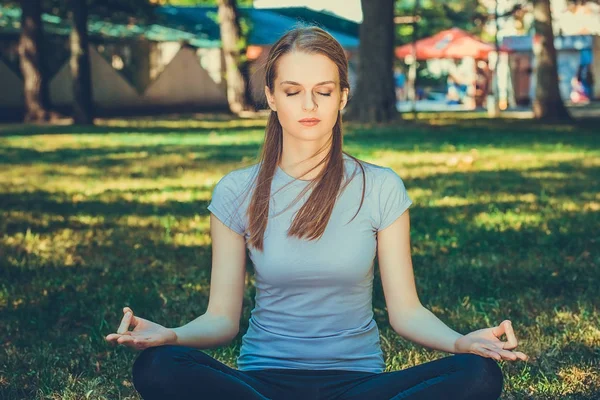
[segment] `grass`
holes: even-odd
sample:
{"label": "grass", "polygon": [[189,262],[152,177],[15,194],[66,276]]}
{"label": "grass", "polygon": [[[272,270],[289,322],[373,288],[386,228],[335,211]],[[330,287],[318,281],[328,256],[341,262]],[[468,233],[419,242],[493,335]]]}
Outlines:
{"label": "grass", "polygon": [[[131,367],[137,352],[123,346],[110,347],[103,337],[116,330],[126,304],[139,315],[170,327],[182,325],[205,311],[209,292],[211,246],[207,207],[214,184],[227,172],[251,163],[262,143],[265,120],[175,119],[104,120],[95,128],[10,126],[0,129],[0,328],[0,397],[8,399],[139,399],[131,383]],[[600,277],[599,231],[600,221],[600,153],[595,123],[553,126],[517,120],[491,121],[484,119],[458,120],[444,118],[388,127],[348,126],[345,138],[345,149],[359,158],[395,169],[402,177],[415,204],[411,210],[413,261],[421,301],[453,329],[464,333],[511,319],[529,362],[501,362],[506,384],[502,399],[592,399],[600,397],[600,320],[597,287]],[[376,274],[374,301],[375,318],[380,328],[388,371],[397,370],[448,355],[412,344],[393,332],[388,323],[380,280]],[[205,351],[233,368],[252,305],[254,287],[250,284],[245,295],[241,333],[230,346]]]}

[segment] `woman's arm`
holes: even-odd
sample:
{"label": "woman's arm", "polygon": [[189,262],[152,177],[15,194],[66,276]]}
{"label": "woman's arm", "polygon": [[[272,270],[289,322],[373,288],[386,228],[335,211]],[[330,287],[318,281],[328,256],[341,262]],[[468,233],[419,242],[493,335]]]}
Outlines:
{"label": "woman's arm", "polygon": [[[215,347],[229,343],[238,334],[245,281],[245,240],[243,236],[236,233],[211,214],[212,260],[212,270],[209,303],[206,313],[181,327],[175,328],[168,328],[135,315],[130,307],[123,307],[124,316],[117,331],[106,336],[106,340],[114,344],[121,344],[141,350],[150,347],[165,345],[176,345],[192,347],[201,349]],[[129,331],[131,325],[134,329]]]}
{"label": "woman's arm", "polygon": [[427,347],[452,353],[455,352],[455,341],[463,335],[452,330],[422,305],[418,297],[416,289],[410,250],[410,233],[409,210],[407,210],[392,224],[377,233],[379,266],[390,323],[395,332],[409,340]]}
{"label": "woman's arm", "polygon": [[450,353],[457,353],[455,345],[458,339],[464,335],[453,330],[446,325],[425,307],[421,306],[411,310],[407,310],[403,313],[396,316],[396,320],[400,320],[398,326],[393,328],[396,333],[405,338],[411,341],[432,349],[444,351]]}
{"label": "woman's arm", "polygon": [[215,347],[226,344],[235,338],[239,330],[239,323],[241,315],[245,282],[246,247],[244,237],[230,229],[211,213],[210,218],[210,225],[212,244],[212,266],[209,301],[206,313],[185,325],[177,328],[172,328],[178,339],[172,344],[199,348]]}
{"label": "woman's arm", "polygon": [[[400,335],[414,342],[432,349],[453,353],[471,353],[500,360],[527,360],[528,358],[524,353],[516,351],[508,351],[517,347],[517,340],[509,320],[505,320],[498,326],[482,329],[463,335],[452,330],[421,304],[416,290],[410,251],[410,234],[409,211],[407,210],[389,226],[377,233],[379,266],[391,327]],[[507,341],[503,342],[499,338],[506,333]]]}
{"label": "woman's arm", "polygon": [[234,339],[237,333],[234,323],[227,317],[218,315],[214,316],[207,312],[190,322],[180,327],[172,328],[176,335],[174,342],[169,344],[192,347],[201,349],[221,346],[226,345]]}

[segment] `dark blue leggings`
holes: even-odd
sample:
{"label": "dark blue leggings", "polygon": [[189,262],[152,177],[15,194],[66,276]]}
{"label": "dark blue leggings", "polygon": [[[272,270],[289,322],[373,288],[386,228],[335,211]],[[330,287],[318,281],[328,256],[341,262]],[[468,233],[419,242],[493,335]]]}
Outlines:
{"label": "dark blue leggings", "polygon": [[496,361],[473,354],[460,354],[450,356],[398,371],[377,373],[341,370],[268,369],[253,371],[241,371],[231,368],[199,350],[181,346],[166,345],[146,349],[140,353],[133,366],[133,384],[144,400],[173,399],[206,399],[293,400],[356,400],[441,399],[496,400],[501,395],[503,384],[503,375]]}

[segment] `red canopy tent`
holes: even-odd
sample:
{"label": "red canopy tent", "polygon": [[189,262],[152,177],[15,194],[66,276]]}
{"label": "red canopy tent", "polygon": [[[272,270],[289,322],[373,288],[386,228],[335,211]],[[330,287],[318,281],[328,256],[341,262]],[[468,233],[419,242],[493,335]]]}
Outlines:
{"label": "red canopy tent", "polygon": [[[418,60],[437,59],[442,59],[447,58],[458,59],[466,57],[472,57],[476,59],[487,59],[490,52],[495,51],[495,47],[492,44],[486,43],[465,31],[458,28],[453,28],[439,32],[430,37],[416,41],[416,47],[417,51],[416,55]],[[411,43],[395,48],[395,55],[399,58],[404,58],[413,54],[413,43]]]}

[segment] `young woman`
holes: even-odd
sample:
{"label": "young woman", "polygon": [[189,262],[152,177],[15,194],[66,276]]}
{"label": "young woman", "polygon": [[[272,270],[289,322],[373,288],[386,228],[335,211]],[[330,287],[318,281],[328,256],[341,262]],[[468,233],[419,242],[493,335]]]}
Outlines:
{"label": "young woman", "polygon": [[[392,169],[360,161],[343,152],[341,111],[346,105],[349,93],[347,61],[343,48],[328,33],[316,27],[301,27],[288,32],[271,48],[266,67],[266,95],[271,111],[260,161],[252,166],[230,172],[217,183],[209,208],[213,251],[210,299],[206,313],[184,326],[170,329],[137,316],[126,306],[119,330],[105,339],[142,350],[133,366],[133,383],[144,399],[468,399],[497,399],[502,391],[502,373],[495,360],[527,360],[527,355],[513,350],[518,344],[509,319],[496,326],[461,335],[449,328],[421,304],[416,291],[410,252],[408,208],[412,203],[399,176]],[[410,341],[454,355],[399,371],[387,372],[372,311],[373,265],[377,254],[390,323],[397,333]],[[255,267],[256,299],[235,370],[199,350],[227,344],[238,335],[244,287],[246,249]],[[506,333],[507,342],[498,339]]]}

